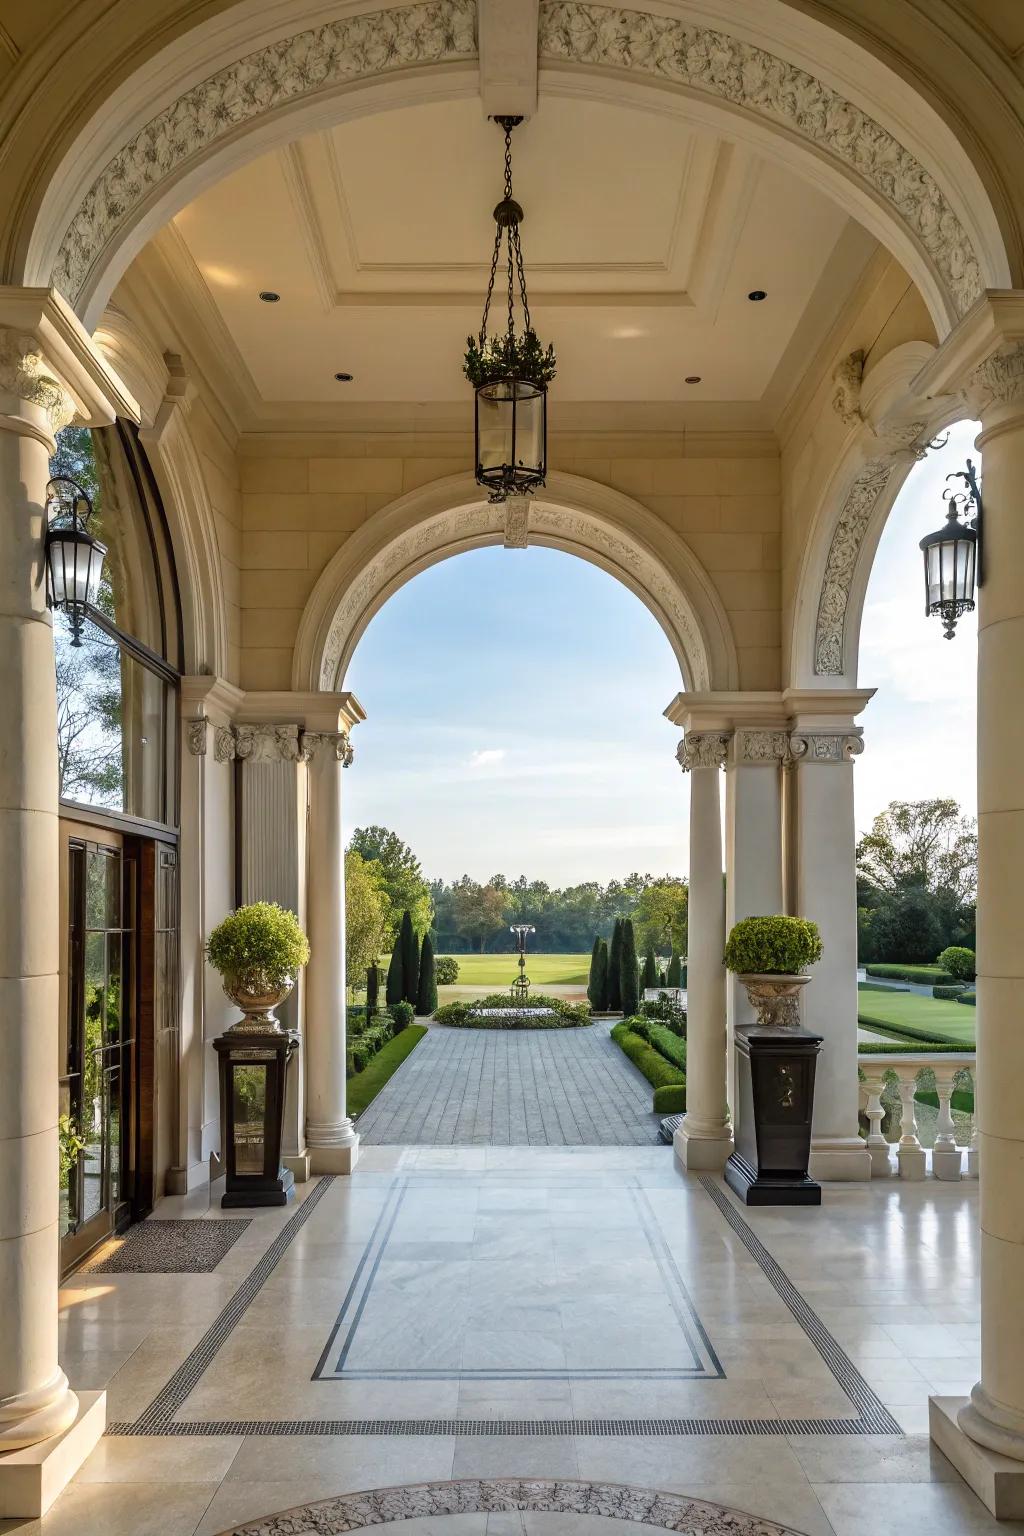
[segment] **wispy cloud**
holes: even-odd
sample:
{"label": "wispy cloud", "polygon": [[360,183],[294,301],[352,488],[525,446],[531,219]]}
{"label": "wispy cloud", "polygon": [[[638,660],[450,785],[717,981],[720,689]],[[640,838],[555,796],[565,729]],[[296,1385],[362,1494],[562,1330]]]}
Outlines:
{"label": "wispy cloud", "polygon": [[479,749],[471,753],[469,763],[471,768],[478,768],[495,765],[503,761],[506,756],[506,750],[502,748]]}

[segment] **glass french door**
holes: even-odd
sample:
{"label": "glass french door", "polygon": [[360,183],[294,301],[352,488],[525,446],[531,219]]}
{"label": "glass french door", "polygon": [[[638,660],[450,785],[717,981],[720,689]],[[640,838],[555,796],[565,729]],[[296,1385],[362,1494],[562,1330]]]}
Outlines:
{"label": "glass french door", "polygon": [[61,1112],[83,1146],[61,1180],[62,1269],[67,1269],[130,1219],[134,1104],[136,905],[136,862],[126,854],[124,839],[113,831],[61,825],[63,973]]}

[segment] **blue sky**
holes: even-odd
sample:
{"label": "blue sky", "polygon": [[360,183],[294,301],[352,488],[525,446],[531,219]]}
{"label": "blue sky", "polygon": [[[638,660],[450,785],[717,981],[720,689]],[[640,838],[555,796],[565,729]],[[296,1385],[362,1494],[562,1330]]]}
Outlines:
{"label": "blue sky", "polygon": [[[688,786],[673,757],[679,733],[661,714],[680,686],[677,665],[659,625],[637,598],[613,578],[577,558],[540,547],[519,552],[489,547],[453,558],[419,575],[392,597],[370,624],[353,657],[347,681],[369,714],[355,735],[356,763],[344,778],[347,827],[383,822],[412,845],[430,876],[525,874],[559,885],[622,876],[635,869],[686,874]],[[943,476],[969,454],[976,428],[960,425],[944,450],[914,468],[883,534],[867,597],[861,656],[861,684],[880,690],[863,716],[867,748],[855,766],[859,828],[892,799],[951,794],[974,814],[974,675],[977,630],[972,617],[962,621],[956,641],[944,641],[938,621],[924,619],[919,538],[941,523]]]}

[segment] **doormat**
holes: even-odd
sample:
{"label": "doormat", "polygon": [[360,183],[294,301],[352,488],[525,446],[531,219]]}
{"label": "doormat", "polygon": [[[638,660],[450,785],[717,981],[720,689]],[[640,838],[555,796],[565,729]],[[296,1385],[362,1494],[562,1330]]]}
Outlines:
{"label": "doormat", "polygon": [[147,1220],[130,1228],[125,1235],[103,1245],[94,1257],[82,1266],[78,1273],[205,1273],[213,1271],[250,1224],[251,1219],[198,1219],[194,1220]]}

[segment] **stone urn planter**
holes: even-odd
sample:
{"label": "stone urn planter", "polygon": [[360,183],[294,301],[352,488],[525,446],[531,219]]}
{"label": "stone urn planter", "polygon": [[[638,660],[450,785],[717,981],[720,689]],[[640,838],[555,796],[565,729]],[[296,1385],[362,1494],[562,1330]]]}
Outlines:
{"label": "stone urn planter", "polygon": [[801,969],[820,957],[821,941],[814,923],[777,914],[766,918],[747,918],[733,928],[726,949],[725,962],[745,988],[758,1022],[736,1027],[737,1089],[735,1148],[725,1167],[726,1182],[748,1204],[821,1204],[821,1190],[808,1174],[816,1061],[823,1038],[800,1027],[800,996],[812,978]]}
{"label": "stone urn planter", "polygon": [[224,975],[223,986],[226,994],[242,1012],[243,1017],[231,1026],[227,1032],[231,1036],[250,1033],[264,1034],[268,1032],[282,1033],[282,1027],[274,1011],[290,996],[295,984],[295,977],[288,976],[274,983]]}

